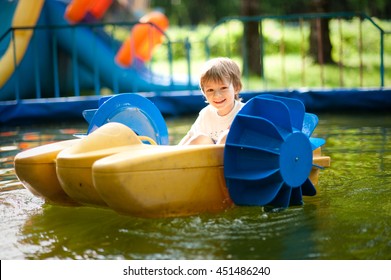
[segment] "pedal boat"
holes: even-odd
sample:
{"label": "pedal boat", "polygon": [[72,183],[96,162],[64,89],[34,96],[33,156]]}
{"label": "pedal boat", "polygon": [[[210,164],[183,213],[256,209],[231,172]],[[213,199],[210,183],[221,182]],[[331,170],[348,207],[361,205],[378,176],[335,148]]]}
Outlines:
{"label": "pedal boat", "polygon": [[[30,191],[46,199],[49,203],[60,204],[77,204],[102,207],[108,207],[122,214],[144,217],[161,217],[184,216],[207,212],[214,213],[233,207],[233,203],[226,188],[224,176],[224,145],[207,145],[185,146],[155,145],[144,144],[136,134],[128,127],[119,123],[107,123],[83,139],[76,139],[45,145],[22,152],[15,159],[15,168],[17,176]],[[328,166],[331,158],[320,156],[320,148],[314,151],[313,163],[317,166]],[[309,179],[317,185],[319,168],[313,167]]]}
{"label": "pedal boat", "polygon": [[[330,157],[320,155],[324,140],[309,137],[317,124],[317,117],[309,114],[303,116],[304,112],[294,101],[282,99],[277,101],[269,97],[261,99],[250,101],[231,128],[226,145],[211,145],[177,146],[158,143],[150,138],[159,135],[167,136],[165,129],[153,129],[152,118],[145,118],[145,122],[141,125],[145,111],[131,107],[127,113],[126,103],[113,115],[110,110],[102,110],[105,118],[99,117],[99,109],[94,116],[101,118],[100,122],[91,121],[90,126],[94,128],[85,137],[41,146],[19,153],[14,160],[16,174],[20,181],[33,193],[42,197],[49,203],[72,205],[85,205],[110,208],[122,214],[144,217],[165,217],[184,216],[208,212],[212,213],[223,211],[236,205],[247,205],[262,206],[274,201],[263,199],[262,203],[252,201],[254,187],[261,192],[266,188],[274,187],[269,193],[283,202],[281,207],[302,204],[302,195],[315,195],[318,181],[319,169],[330,165]],[[283,149],[280,155],[269,148],[257,147],[258,143],[282,143],[280,147],[300,147],[302,143],[307,147],[297,152],[292,149]],[[248,169],[243,169],[242,161],[254,160],[246,164],[260,169],[261,178],[257,173],[247,177]],[[258,112],[258,106],[272,107],[271,116],[254,116],[253,111]],[[289,121],[289,115],[294,116],[293,120],[298,119],[290,132],[286,134],[284,122]],[[248,190],[245,203],[240,202],[242,195],[234,187],[243,188]],[[263,165],[273,169],[276,162],[281,165],[282,171],[265,171]],[[273,184],[264,185],[245,180],[266,181],[275,180]],[[296,184],[295,170],[299,170],[302,180]],[[240,179],[243,183],[238,184],[236,177],[236,170],[242,172]],[[149,137],[143,137],[141,131],[152,131]],[[272,162],[258,157],[259,153],[269,159],[274,157]],[[276,113],[285,111],[284,120],[277,119],[281,116]],[[269,129],[265,131],[258,128],[259,124]],[[224,162],[227,155],[234,159]],[[291,192],[294,203],[290,204]],[[103,123],[110,118],[115,121]],[[287,172],[288,165],[294,169]],[[278,189],[276,182],[284,188]],[[227,145],[232,151],[227,153]],[[253,139],[262,139],[255,143]],[[132,97],[119,96],[123,99]],[[253,150],[258,153],[255,158]],[[121,121],[116,123],[115,117]],[[275,125],[267,119],[273,120]],[[299,127],[303,121],[303,128]]]}

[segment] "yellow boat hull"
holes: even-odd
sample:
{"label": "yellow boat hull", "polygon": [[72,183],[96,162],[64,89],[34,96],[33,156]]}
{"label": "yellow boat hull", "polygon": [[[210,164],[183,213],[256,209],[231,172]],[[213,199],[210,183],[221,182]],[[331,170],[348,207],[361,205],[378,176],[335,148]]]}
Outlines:
{"label": "yellow boat hull", "polygon": [[80,141],[78,138],[73,140],[69,140],[48,144],[24,151],[16,155],[14,162],[15,172],[18,178],[23,184],[28,189],[34,194],[43,198],[48,202],[60,204],[77,204],[77,202],[69,197],[64,191],[59,182],[56,172],[56,156],[63,150],[74,145]]}
{"label": "yellow boat hull", "polygon": [[[43,197],[50,202],[61,204],[79,204],[108,207],[120,213],[130,215],[142,217],[165,217],[184,216],[208,212],[215,213],[229,208],[234,205],[229,195],[224,178],[224,145],[171,146],[143,144],[138,136],[130,129],[124,125],[117,123],[108,123],[82,139],[70,140],[46,145],[22,152],[15,157],[15,167],[16,173],[21,182],[33,193]],[[320,148],[313,152],[313,161],[315,165],[326,167],[330,165],[330,158],[321,156]],[[310,179],[315,186],[318,182],[319,168],[314,167],[311,172]]]}
{"label": "yellow boat hull", "polygon": [[205,146],[152,146],[138,145],[128,151],[104,158],[94,163],[93,168],[93,179],[95,188],[109,207],[120,213],[144,217],[167,217],[191,215],[206,212],[218,212],[234,206],[230,198],[225,183],[223,167],[223,158],[224,146],[215,145]]}
{"label": "yellow boat hull", "polygon": [[92,181],[92,166],[94,162],[100,159],[129,149],[129,145],[137,144],[142,146],[142,143],[134,132],[123,124],[115,123],[111,123],[103,126],[90,134],[71,147],[64,149],[57,155],[56,164],[57,177],[62,188],[68,196],[82,204],[91,205],[106,206],[105,202],[96,191]]}

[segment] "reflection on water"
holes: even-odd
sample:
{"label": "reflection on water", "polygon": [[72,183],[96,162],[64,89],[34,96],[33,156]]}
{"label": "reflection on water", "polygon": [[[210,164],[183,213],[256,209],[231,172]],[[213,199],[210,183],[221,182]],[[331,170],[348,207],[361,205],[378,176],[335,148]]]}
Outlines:
{"label": "reflection on water", "polygon": [[[320,172],[318,195],[314,197],[305,197],[305,205],[298,207],[292,207],[280,212],[265,212],[259,207],[237,207],[218,214],[206,214],[182,218],[144,219],[120,215],[111,210],[88,207],[68,207],[48,205],[23,188],[15,176],[13,169],[13,158],[20,150],[54,141],[70,139],[74,133],[85,133],[86,124],[36,125],[32,128],[20,127],[1,128],[0,163],[0,259],[7,259],[391,259],[391,226],[389,222],[391,217],[391,115],[338,115],[318,114],[321,120],[313,136],[326,138],[327,142],[323,149],[323,153],[332,157],[332,166]],[[177,143],[193,121],[195,117],[167,120],[171,144]]]}
{"label": "reflection on water", "polygon": [[296,208],[281,214],[270,214],[262,213],[261,209],[247,208],[239,208],[217,215],[204,215],[181,218],[157,219],[145,219],[121,216],[110,210],[83,207],[79,208],[57,207],[44,207],[42,212],[31,215],[23,227],[18,241],[26,251],[23,252],[26,258],[36,258],[43,259],[56,257],[78,259],[217,259],[264,258],[274,259],[297,258],[298,254],[315,256],[316,252],[308,244],[312,229],[305,217],[302,208]]}

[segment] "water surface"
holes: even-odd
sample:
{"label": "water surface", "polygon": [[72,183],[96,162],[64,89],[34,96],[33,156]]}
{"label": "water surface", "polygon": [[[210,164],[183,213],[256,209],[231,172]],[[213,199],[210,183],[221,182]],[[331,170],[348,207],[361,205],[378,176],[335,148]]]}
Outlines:
{"label": "water surface", "polygon": [[[14,173],[13,158],[19,151],[51,142],[73,138],[73,133],[84,133],[88,127],[83,123],[46,124],[18,127],[0,127],[0,259],[305,259],[391,259],[391,114],[368,114],[354,113],[345,115],[335,114],[318,114],[320,122],[313,135],[328,140],[322,152],[332,158],[331,167],[321,171],[317,196],[304,198],[305,204],[274,212],[267,212],[261,207],[236,207],[218,214],[205,214],[188,217],[156,219],[145,219],[120,215],[111,210],[88,207],[65,207],[46,204],[21,186]],[[177,119],[167,119],[171,144],[177,143],[194,121],[195,116]]]}

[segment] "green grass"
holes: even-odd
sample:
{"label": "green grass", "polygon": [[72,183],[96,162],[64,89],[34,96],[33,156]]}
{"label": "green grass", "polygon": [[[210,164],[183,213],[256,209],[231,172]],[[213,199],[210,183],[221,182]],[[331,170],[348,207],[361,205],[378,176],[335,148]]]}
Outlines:
{"label": "green grass", "polygon": [[[311,58],[307,57],[303,60],[299,55],[288,55],[283,58],[279,55],[268,55],[265,59],[265,76],[248,75],[243,71],[243,80],[244,89],[253,90],[261,89],[266,90],[288,88],[292,89],[297,88],[345,88],[368,87],[379,87],[381,81],[379,72],[378,58],[373,55],[368,55],[363,58],[363,67],[344,65],[322,65],[314,64]],[[178,59],[173,62],[172,71],[175,74],[187,75],[189,71],[186,59]],[[167,63],[160,61],[154,61],[150,63],[152,71],[163,74],[169,73],[170,69]],[[190,75],[197,77],[204,60],[192,60],[190,67]],[[386,75],[385,76],[384,86],[391,86],[391,77]],[[232,58],[241,66],[243,61],[237,57]],[[391,63],[391,56],[386,57]]]}
{"label": "green grass", "polygon": [[[301,25],[297,22],[287,22],[283,24],[279,21],[271,20],[264,20],[262,26],[264,41],[264,77],[253,75],[248,75],[242,59],[242,36],[243,24],[238,21],[233,21],[220,26],[212,30],[211,26],[200,25],[194,28],[172,26],[168,29],[167,34],[171,42],[170,46],[174,63],[169,66],[169,47],[166,43],[154,50],[152,61],[148,63],[148,67],[157,73],[164,74],[170,73],[197,76],[200,68],[207,58],[205,47],[205,39],[209,33],[210,57],[227,56],[233,58],[242,69],[244,89],[265,89],[298,88],[306,87],[311,88],[380,87],[380,32],[367,20],[363,21],[361,27],[359,19],[345,20],[334,20],[330,21],[330,38],[333,46],[332,55],[335,64],[322,66],[314,63],[312,58],[308,56],[309,42],[308,43],[309,25],[307,21]],[[384,66],[385,70],[384,85],[391,87],[391,77],[387,71],[391,66],[391,34],[384,34]],[[374,19],[385,31],[391,31],[391,21],[379,21]],[[127,32],[123,32],[118,28],[118,38],[124,37]],[[186,41],[190,42],[190,48],[186,48]],[[190,56],[190,66],[187,61],[186,56]]]}

